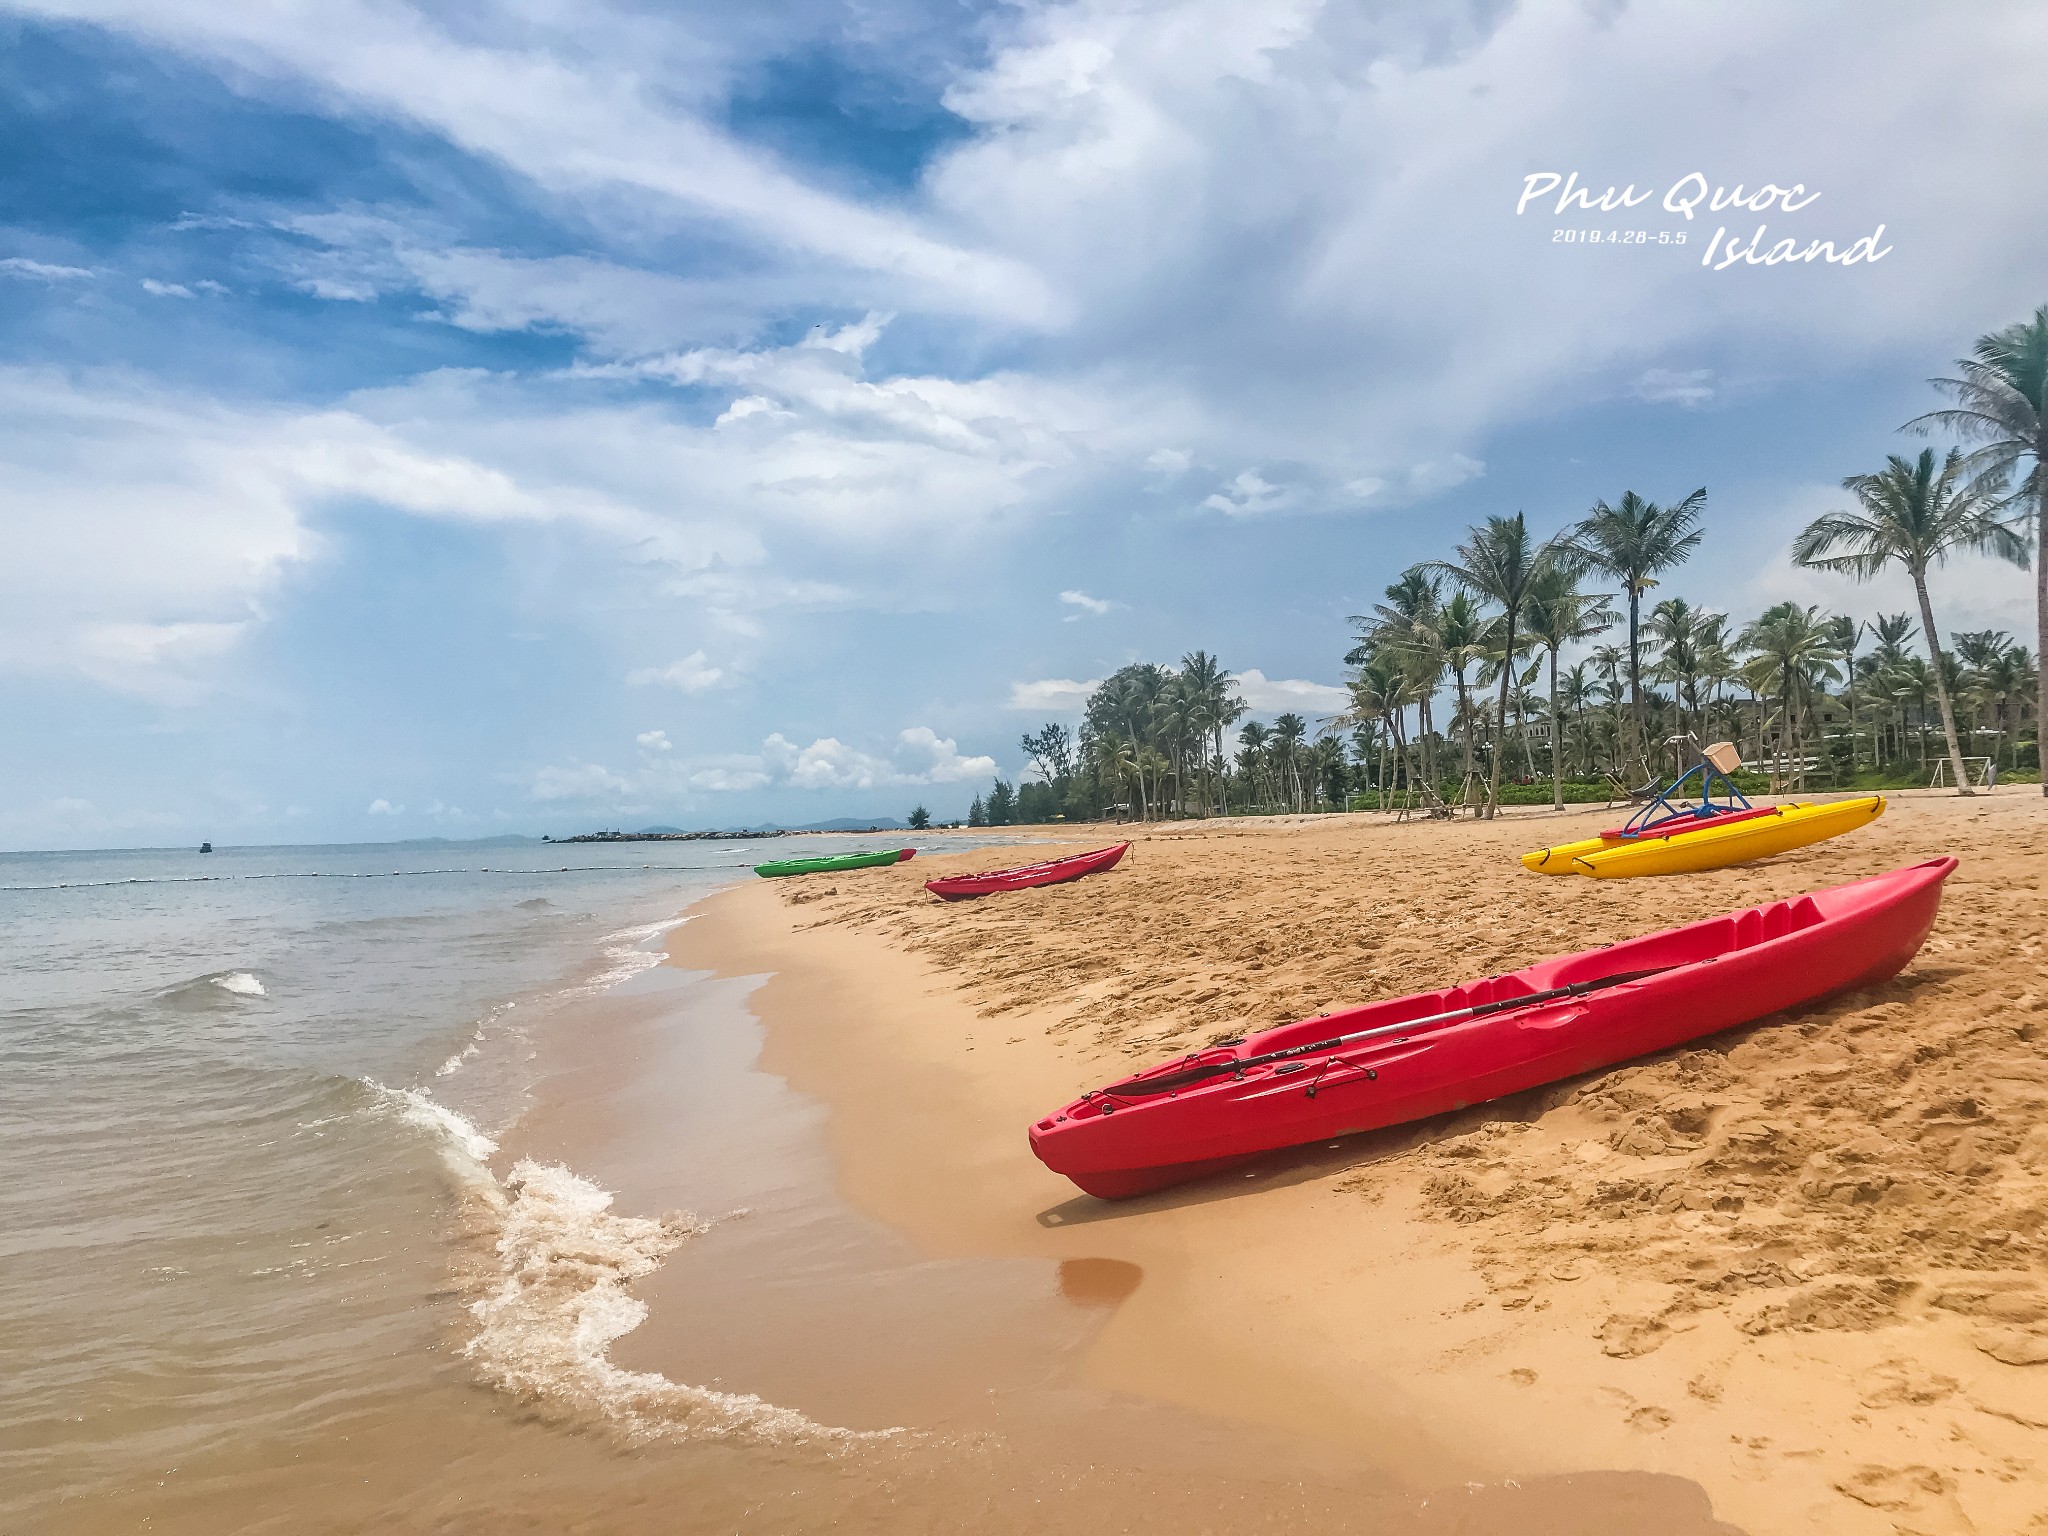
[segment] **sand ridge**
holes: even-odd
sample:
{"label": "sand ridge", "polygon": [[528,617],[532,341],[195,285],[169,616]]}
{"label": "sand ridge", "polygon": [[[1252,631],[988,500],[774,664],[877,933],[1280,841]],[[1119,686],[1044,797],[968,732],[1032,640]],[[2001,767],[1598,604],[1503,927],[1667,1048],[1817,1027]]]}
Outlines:
{"label": "sand ridge", "polygon": [[[1316,1210],[1323,1239],[1292,1258],[1408,1310],[1369,1343],[1342,1340],[1332,1362],[1372,1360],[1481,1419],[1522,1398],[1497,1430],[1516,1456],[1541,1455],[1541,1439],[1521,1427],[1531,1411],[1580,1418],[1577,1464],[1641,1465],[1701,1478],[1724,1514],[1762,1529],[1943,1530],[2048,1528],[2048,1469],[2034,1464],[2038,1429],[2048,1426],[2048,1280],[2040,1262],[2048,1195],[2048,970],[2040,912],[2048,870],[2048,808],[2030,787],[1972,800],[1905,794],[1871,828],[1755,866],[1672,879],[1605,882],[1529,875],[1511,857],[1525,847],[1584,835],[1599,816],[1395,826],[1373,817],[1142,828],[1123,868],[1079,883],[969,903],[939,904],[920,889],[932,872],[1002,863],[986,849],[777,891],[799,926],[883,938],[955,987],[973,1048],[1027,1052],[1076,1091],[1126,1067],[1250,1028],[1490,971],[1953,852],[1963,859],[1928,947],[1894,982],[1649,1060],[1319,1154],[1252,1200],[1183,1201],[1165,1218],[1223,1233],[1261,1205]],[[1459,1264],[1472,1284],[1434,1309],[1400,1293],[1402,1265]],[[1366,1251],[1328,1241],[1329,1220],[1357,1223]]]}

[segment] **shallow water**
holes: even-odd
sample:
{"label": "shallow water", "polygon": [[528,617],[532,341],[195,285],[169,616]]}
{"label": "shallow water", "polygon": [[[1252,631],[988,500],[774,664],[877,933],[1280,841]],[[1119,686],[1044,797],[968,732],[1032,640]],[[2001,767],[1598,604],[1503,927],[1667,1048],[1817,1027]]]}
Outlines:
{"label": "shallow water", "polygon": [[[648,945],[691,900],[743,874],[766,842],[605,846],[457,845],[0,855],[0,1155],[15,1176],[0,1186],[0,1527],[125,1484],[137,1475],[272,1433],[304,1432],[432,1375],[449,1323],[450,1220],[482,1139],[516,1120],[533,1085],[533,1040],[562,1009],[658,962]],[[804,839],[806,851],[859,846],[857,839]]]}

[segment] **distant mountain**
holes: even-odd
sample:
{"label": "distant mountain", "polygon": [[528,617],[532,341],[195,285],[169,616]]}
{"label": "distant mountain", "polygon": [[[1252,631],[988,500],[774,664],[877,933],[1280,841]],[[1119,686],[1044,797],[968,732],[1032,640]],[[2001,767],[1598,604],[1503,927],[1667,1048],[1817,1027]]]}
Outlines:
{"label": "distant mountain", "polygon": [[658,825],[640,829],[639,835],[673,835],[682,833],[685,829],[666,825]]}
{"label": "distant mountain", "polygon": [[855,832],[873,829],[888,830],[903,830],[908,824],[900,818],[842,818],[801,826],[790,830],[810,832]]}

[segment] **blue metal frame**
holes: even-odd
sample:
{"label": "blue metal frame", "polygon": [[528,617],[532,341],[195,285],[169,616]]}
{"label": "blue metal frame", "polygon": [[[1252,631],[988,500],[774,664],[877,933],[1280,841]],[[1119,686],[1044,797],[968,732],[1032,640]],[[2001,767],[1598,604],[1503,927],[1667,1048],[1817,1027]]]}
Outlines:
{"label": "blue metal frame", "polygon": [[[1704,760],[1681,775],[1629,819],[1622,829],[1623,837],[1635,837],[1648,834],[1670,822],[1681,819],[1702,820],[1732,811],[1753,809],[1752,805],[1727,776]],[[1674,804],[1673,800],[1696,775],[1700,778],[1698,803]],[[1717,781],[1725,790],[1729,803],[1719,804],[1712,799]]]}

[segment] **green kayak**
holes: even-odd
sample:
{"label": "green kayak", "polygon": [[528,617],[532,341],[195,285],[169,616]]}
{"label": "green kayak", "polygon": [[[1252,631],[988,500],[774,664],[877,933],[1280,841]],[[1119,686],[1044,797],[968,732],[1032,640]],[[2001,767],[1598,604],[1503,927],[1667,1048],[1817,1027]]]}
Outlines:
{"label": "green kayak", "polygon": [[912,858],[916,850],[906,848],[879,852],[773,861],[754,866],[755,874],[765,877],[773,877],[843,871],[890,865]]}

